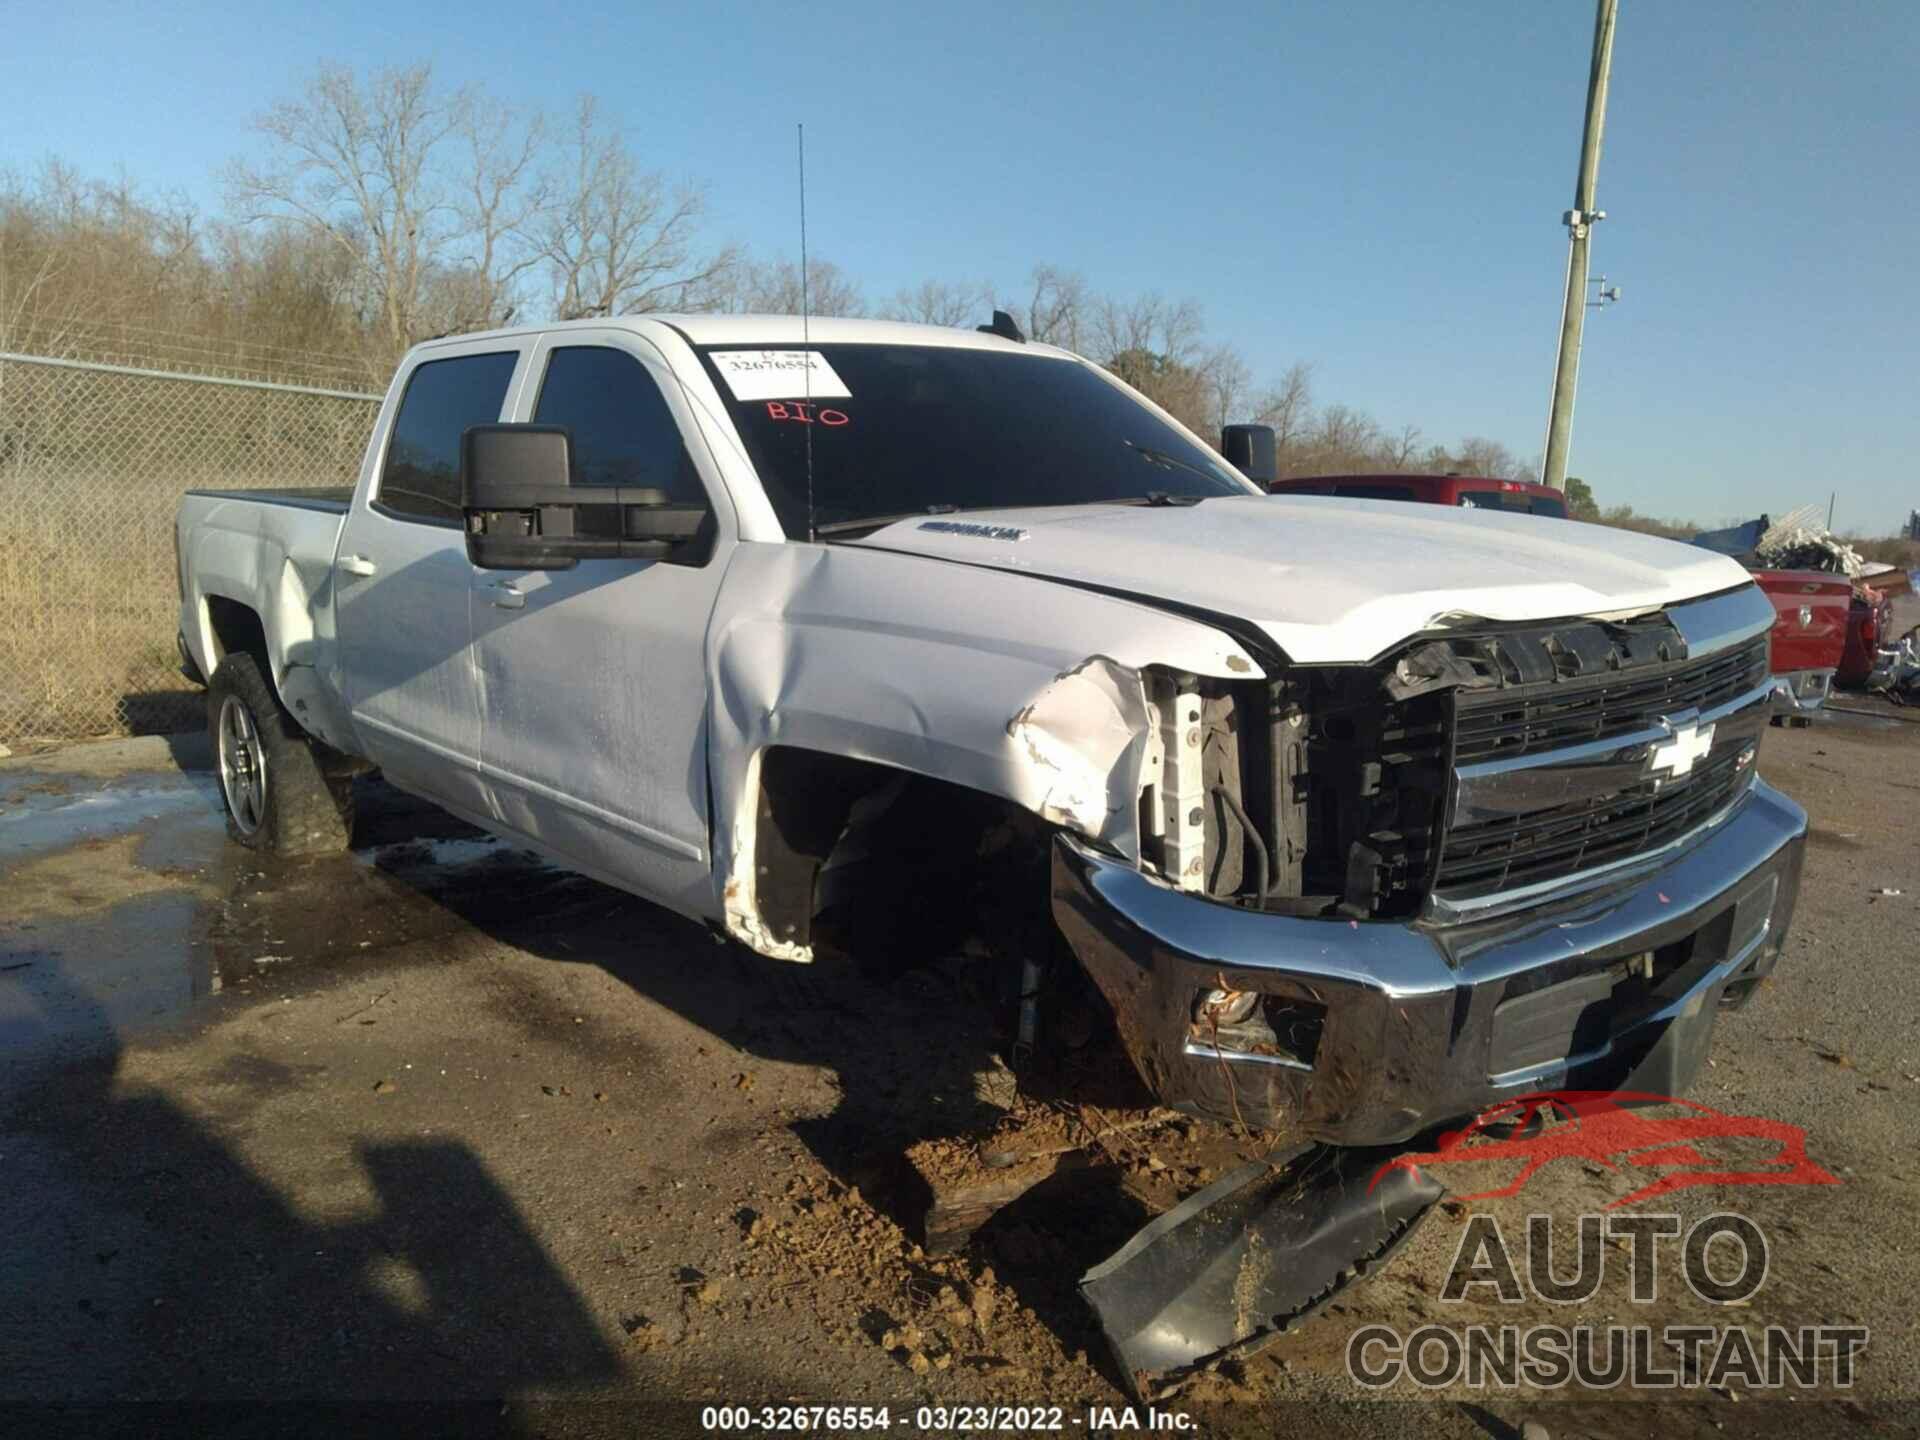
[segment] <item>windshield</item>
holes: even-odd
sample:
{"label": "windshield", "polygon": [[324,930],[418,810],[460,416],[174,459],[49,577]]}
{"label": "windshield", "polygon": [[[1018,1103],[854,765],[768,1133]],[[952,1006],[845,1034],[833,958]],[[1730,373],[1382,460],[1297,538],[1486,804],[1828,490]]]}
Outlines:
{"label": "windshield", "polygon": [[1258,493],[1221,459],[1083,364],[1047,356],[941,346],[842,344],[813,347],[812,404],[800,400],[807,365],[800,352],[705,346],[700,351],[788,535],[807,536],[808,443],[811,439],[814,523],[821,525],[930,512]]}

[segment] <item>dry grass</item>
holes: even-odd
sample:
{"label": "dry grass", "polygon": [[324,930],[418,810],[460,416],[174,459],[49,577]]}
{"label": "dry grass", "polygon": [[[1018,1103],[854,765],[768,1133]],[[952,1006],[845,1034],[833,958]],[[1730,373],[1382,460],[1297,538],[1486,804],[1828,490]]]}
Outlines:
{"label": "dry grass", "polygon": [[339,485],[354,475],[375,410],[373,402],[275,388],[220,385],[10,362],[0,365],[0,641],[0,742],[10,746],[115,733],[171,731],[199,724],[199,700],[177,671],[178,601],[172,529],[180,499],[187,489]]}
{"label": "dry grass", "polygon": [[119,486],[109,503],[60,502],[46,491],[28,495],[15,485],[0,486],[8,521],[0,549],[0,613],[8,618],[0,637],[0,740],[10,745],[111,734],[176,730],[197,723],[198,701],[179,673],[175,642],[178,608],[171,536],[173,509],[187,484]]}
{"label": "dry grass", "polygon": [[1893,564],[1909,571],[1920,569],[1920,543],[1899,537],[1876,539],[1852,539],[1848,541],[1864,558],[1877,562]]}

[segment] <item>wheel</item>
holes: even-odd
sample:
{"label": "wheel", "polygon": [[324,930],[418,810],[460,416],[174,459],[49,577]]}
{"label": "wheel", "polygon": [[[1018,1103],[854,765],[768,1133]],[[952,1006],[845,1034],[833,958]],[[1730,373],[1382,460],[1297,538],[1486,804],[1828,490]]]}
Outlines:
{"label": "wheel", "polygon": [[320,749],[284,709],[253,656],[234,652],[220,662],[209,684],[208,721],[231,837],[249,848],[282,855],[303,855],[342,850],[349,844],[352,815],[351,780],[329,775]]}

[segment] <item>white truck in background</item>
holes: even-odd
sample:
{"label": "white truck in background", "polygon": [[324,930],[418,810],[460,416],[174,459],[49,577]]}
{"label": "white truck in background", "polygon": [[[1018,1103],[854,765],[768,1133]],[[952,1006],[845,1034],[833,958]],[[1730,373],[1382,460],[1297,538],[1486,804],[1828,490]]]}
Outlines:
{"label": "white truck in background", "polygon": [[578,322],[428,342],[399,366],[350,495],[193,492],[178,512],[182,651],[203,677],[232,831],[241,843],[290,853],[347,844],[351,773],[364,768],[522,846],[711,925],[769,958],[806,962],[822,943],[922,951],[984,928],[988,953],[1089,974],[1145,1082],[1167,1105],[1346,1146],[1392,1145],[1530,1089],[1681,1091],[1704,1058],[1718,1012],[1747,998],[1779,957],[1798,886],[1806,817],[1755,773],[1772,694],[1766,648],[1775,610],[1732,559],[1639,534],[1517,514],[1262,493],[1272,451],[1251,428],[1228,438],[1252,479],[1097,365],[1022,338],[1003,316],[981,332],[860,321],[701,315]]}

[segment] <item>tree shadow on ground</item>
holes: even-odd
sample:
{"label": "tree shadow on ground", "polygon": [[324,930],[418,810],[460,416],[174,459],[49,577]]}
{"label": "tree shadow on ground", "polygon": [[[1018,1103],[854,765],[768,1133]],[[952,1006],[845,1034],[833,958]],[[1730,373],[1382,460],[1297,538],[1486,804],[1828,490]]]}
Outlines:
{"label": "tree shadow on ground", "polygon": [[[192,1413],[193,1428],[215,1435],[270,1416],[275,1433],[331,1430],[352,1410],[405,1404],[430,1432],[440,1420],[461,1433],[512,1433],[503,1404],[521,1389],[601,1386],[620,1374],[619,1359],[505,1193],[464,1145],[428,1139],[363,1143],[355,1154],[375,1203],[367,1216],[320,1224],[303,1216],[199,1120],[156,1091],[118,1086],[119,1046],[110,1041],[91,1054],[14,1079],[5,1098],[7,1296],[0,1303],[1,1388],[11,1406],[40,1405],[33,1428],[41,1432],[64,1417],[92,1433],[161,1427]],[[69,1012],[91,1004],[86,988],[53,977]]]}

